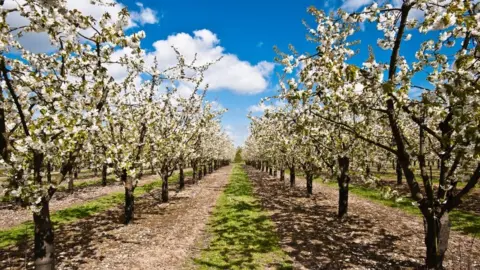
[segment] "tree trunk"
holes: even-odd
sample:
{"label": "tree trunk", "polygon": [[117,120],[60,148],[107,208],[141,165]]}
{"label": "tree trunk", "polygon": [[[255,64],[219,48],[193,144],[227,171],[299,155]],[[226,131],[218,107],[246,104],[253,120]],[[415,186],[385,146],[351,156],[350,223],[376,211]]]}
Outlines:
{"label": "tree trunk", "polygon": [[195,162],[192,163],[192,168],[193,172],[192,179],[193,184],[195,184],[197,179],[197,167]]}
{"label": "tree trunk", "polygon": [[50,183],[51,183],[52,178],[51,175],[52,170],[52,166],[50,162],[48,162],[47,165],[47,182]]}
{"label": "tree trunk", "polygon": [[78,176],[79,172],[76,168],[74,171],[74,179],[78,179]]}
{"label": "tree trunk", "polygon": [[204,165],[203,168],[203,175],[206,176],[207,174],[207,165]]}
{"label": "tree trunk", "polygon": [[128,179],[127,174],[127,170],[123,169],[121,177],[122,182],[124,183],[125,189],[125,210],[124,208],[125,214],[125,225],[127,225],[133,220],[134,216],[134,194],[133,181],[132,179]]}
{"label": "tree trunk", "polygon": [[162,176],[162,189],[161,194],[162,202],[167,203],[169,199],[168,188],[168,176],[164,176],[163,178]]}
{"label": "tree trunk", "polygon": [[428,217],[424,218],[425,234],[425,242],[427,250],[426,253],[426,263],[427,269],[443,269],[443,262],[445,253],[448,247],[448,243],[450,230],[450,223],[449,219],[448,212],[445,212],[441,218],[439,219],[431,215]]}
{"label": "tree trunk", "polygon": [[337,180],[339,188],[339,201],[338,218],[342,218],[347,214],[348,210],[348,197],[349,185],[350,177],[348,176],[349,162],[349,158],[347,157],[339,157],[338,160],[339,168],[341,173],[340,174],[337,178]]}
{"label": "tree trunk", "polygon": [[179,168],[179,189],[182,190],[184,189],[185,185],[185,178],[184,174],[183,165],[180,165]]}
{"label": "tree trunk", "polygon": [[280,171],[280,181],[282,181],[282,183],[285,179],[285,171],[286,170],[282,169]]}
{"label": "tree trunk", "polygon": [[50,219],[49,206],[49,202],[44,197],[41,202],[42,209],[38,213],[34,213],[33,216],[35,228],[34,237],[34,262],[36,270],[53,270],[55,267],[54,238],[53,226]]}
{"label": "tree trunk", "polygon": [[313,174],[309,172],[306,172],[306,181],[307,195],[309,195],[309,196],[313,194]]}
{"label": "tree trunk", "polygon": [[73,192],[74,188],[74,177],[72,175],[73,170],[70,170],[69,173],[68,187],[68,191],[71,192]]}
{"label": "tree trunk", "polygon": [[101,182],[102,186],[106,186],[107,184],[107,164],[103,164],[102,169],[102,177]]}
{"label": "tree trunk", "polygon": [[290,170],[290,187],[294,187],[295,185],[295,167],[291,167]]}
{"label": "tree trunk", "polygon": [[271,166],[269,169],[269,175],[272,176],[273,176],[273,169]]}
{"label": "tree trunk", "polygon": [[403,175],[401,166],[399,162],[398,161],[397,159],[396,165],[396,169],[397,181],[397,185],[401,185],[402,183],[402,179]]}

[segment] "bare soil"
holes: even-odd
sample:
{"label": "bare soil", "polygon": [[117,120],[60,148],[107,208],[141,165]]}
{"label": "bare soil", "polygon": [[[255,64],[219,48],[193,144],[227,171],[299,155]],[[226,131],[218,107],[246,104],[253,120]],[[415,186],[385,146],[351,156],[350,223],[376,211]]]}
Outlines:
{"label": "bare soil", "polygon": [[[66,192],[60,192],[56,193],[50,202],[50,213],[65,209],[75,205],[81,204],[115,192],[120,192],[124,190],[123,182],[115,182],[115,185],[97,186],[96,185],[74,190],[72,193]],[[6,229],[20,224],[24,222],[32,220],[32,212],[28,209],[23,208],[10,204],[4,204],[0,210],[0,230]],[[146,176],[139,181],[139,186],[141,186],[158,180],[158,176],[153,175],[151,176]]]}
{"label": "bare soil", "polygon": [[[57,211],[65,209],[73,206],[82,204],[94,200],[112,193],[124,191],[124,186],[122,182],[117,181],[104,187],[100,185],[93,185],[80,188],[75,188],[73,192],[63,191],[57,191],[49,204],[51,214]],[[0,203],[0,230],[7,229],[20,224],[24,222],[32,220],[32,214],[30,210],[21,207],[12,203]],[[149,175],[145,174],[139,182],[138,186],[142,186],[153,182],[159,180],[159,175]],[[98,179],[96,178],[75,179],[76,182],[83,182]],[[189,171],[191,169],[187,169],[185,172]]]}
{"label": "bare soil", "polygon": [[[226,166],[204,178],[197,184],[192,185],[190,181],[186,181],[186,189],[180,191],[176,190],[176,186],[170,186],[170,203],[161,203],[158,199],[160,190],[154,190],[141,198],[137,198],[135,204],[135,218],[133,224],[125,226],[122,219],[123,207],[119,206],[92,217],[57,228],[55,232],[57,259],[57,269],[179,269],[190,258],[189,254],[194,252],[195,245],[202,236],[209,217],[217,199],[228,182],[232,166]],[[7,269],[29,269],[34,267],[30,264],[25,267],[25,257],[30,263],[32,259],[31,242],[6,250],[0,250],[0,264]]]}
{"label": "bare soil", "polygon": [[[294,261],[294,269],[422,269],[425,253],[423,223],[422,218],[405,213],[400,210],[390,208],[350,194],[349,203],[349,213],[347,218],[341,222],[336,218],[338,195],[338,190],[314,182],[314,193],[311,197],[306,196],[305,180],[297,178],[297,186],[292,189],[287,186],[288,178],[285,183],[247,166],[247,172],[254,185],[256,194],[261,201],[264,208],[272,213],[271,219],[276,223],[277,231],[281,239],[281,245]],[[449,245],[444,265],[448,269],[480,269],[480,240],[451,231]]]}

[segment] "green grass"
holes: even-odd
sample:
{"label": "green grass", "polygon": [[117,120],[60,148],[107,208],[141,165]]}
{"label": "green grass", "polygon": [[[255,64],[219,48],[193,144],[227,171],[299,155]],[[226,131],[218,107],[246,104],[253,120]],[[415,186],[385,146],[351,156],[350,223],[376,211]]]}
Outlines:
{"label": "green grass", "polygon": [[[415,206],[413,205],[413,201],[409,198],[404,198],[400,201],[384,198],[379,190],[373,188],[369,188],[357,185],[350,184],[349,189],[350,192],[361,197],[366,198],[377,203],[394,208],[397,208],[414,215],[421,216],[420,210]],[[467,234],[480,235],[480,216],[466,211],[456,210],[450,212],[450,218],[453,230]],[[333,188],[337,188],[338,186],[336,182],[323,183],[319,178],[314,180]]]}
{"label": "green grass", "polygon": [[199,258],[194,259],[194,263],[201,269],[264,269],[268,268],[283,269],[292,269],[291,262],[288,257],[281,249],[279,245],[279,239],[275,232],[273,223],[266,212],[262,211],[261,207],[258,202],[254,197],[252,187],[245,172],[239,164],[235,164],[230,178],[230,182],[221,196],[218,201],[212,217],[210,221],[208,230],[211,235],[211,241],[208,247],[202,251]]}
{"label": "green grass", "polygon": [[[63,210],[56,211],[51,215],[51,219],[55,227],[73,222],[96,214],[123,203],[124,201],[124,191],[109,194],[83,204],[70,207]],[[31,239],[33,236],[34,225],[32,221],[29,221],[5,230],[0,230],[0,248],[14,245],[22,241]],[[135,188],[135,196],[140,196],[154,189],[161,187],[161,182],[160,180]],[[173,184],[178,182],[178,174],[174,174],[169,180],[169,183]],[[184,174],[187,176],[191,175],[191,171]]]}

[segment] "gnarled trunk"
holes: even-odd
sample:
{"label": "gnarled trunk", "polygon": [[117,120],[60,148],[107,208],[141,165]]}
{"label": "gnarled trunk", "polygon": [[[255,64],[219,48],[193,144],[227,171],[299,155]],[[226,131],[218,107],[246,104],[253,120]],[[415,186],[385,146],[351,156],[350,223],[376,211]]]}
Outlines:
{"label": "gnarled trunk", "polygon": [[102,169],[102,178],[101,180],[102,186],[106,186],[107,184],[107,164],[103,164]]}
{"label": "gnarled trunk", "polygon": [[340,175],[337,177],[337,181],[339,188],[339,201],[338,216],[340,219],[342,218],[347,214],[348,210],[348,197],[349,185],[350,177],[348,176],[349,164],[349,158],[347,157],[339,157],[338,160],[339,167],[340,171]]}
{"label": "gnarled trunk", "polygon": [[134,194],[133,181],[132,179],[128,179],[127,170],[123,168],[121,176],[121,180],[124,184],[125,192],[125,200],[124,211],[125,219],[124,224],[126,225],[130,223],[133,220],[134,216]]}
{"label": "gnarled trunk", "polygon": [[295,185],[295,167],[291,166],[293,167],[290,167],[290,187],[294,187]]}
{"label": "gnarled trunk", "polygon": [[179,169],[179,188],[180,190],[184,189],[185,185],[185,177],[184,173],[183,166],[184,165],[180,164]]}
{"label": "gnarled trunk", "polygon": [[68,189],[69,192],[73,192],[74,188],[74,178],[72,174],[73,173],[73,169],[69,171]]}
{"label": "gnarled trunk", "polygon": [[313,193],[313,174],[310,172],[305,172],[306,174],[306,183],[307,195],[312,195]]}
{"label": "gnarled trunk", "polygon": [[167,203],[169,199],[168,188],[168,176],[164,175],[166,176],[162,177],[162,187],[161,194],[162,202]]}
{"label": "gnarled trunk", "polygon": [[34,254],[35,262],[34,262],[36,270],[53,270],[55,267],[54,237],[54,236],[52,223],[50,219],[49,207],[49,203],[46,198],[42,198],[41,205],[42,209],[38,213],[34,213],[33,217],[35,229],[34,234]]}
{"label": "gnarled trunk", "polygon": [[192,179],[193,184],[195,184],[197,179],[197,169],[196,162],[192,162],[192,168],[193,172]]}
{"label": "gnarled trunk", "polygon": [[399,162],[398,163],[398,159],[396,163],[396,169],[395,167],[396,171],[397,181],[397,185],[401,185],[402,183],[402,179],[403,175],[401,166]]}
{"label": "gnarled trunk", "polygon": [[426,254],[426,258],[425,262],[428,269],[443,269],[443,262],[445,253],[448,247],[448,243],[450,230],[450,223],[449,219],[448,212],[445,212],[441,218],[434,217],[434,215],[424,218],[425,234],[425,242],[427,249]]}
{"label": "gnarled trunk", "polygon": [[51,162],[48,162],[47,165],[47,182],[49,183],[53,182],[51,181],[52,179],[51,175],[52,169],[52,167]]}

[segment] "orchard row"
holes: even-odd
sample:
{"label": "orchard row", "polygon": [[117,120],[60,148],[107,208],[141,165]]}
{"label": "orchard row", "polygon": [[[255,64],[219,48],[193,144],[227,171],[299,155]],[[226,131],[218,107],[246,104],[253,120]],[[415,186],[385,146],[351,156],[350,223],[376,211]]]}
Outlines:
{"label": "orchard row", "polygon": [[[284,67],[280,93],[265,107],[269,108],[262,117],[252,117],[251,134],[246,143],[244,157],[250,165],[278,169],[282,179],[289,168],[294,182],[295,169],[302,170],[306,178],[308,195],[312,193],[313,174],[320,170],[338,182],[339,192],[338,216],[342,218],[347,213],[349,185],[352,171],[360,172],[363,179],[372,177],[369,165],[393,160],[397,165],[397,173],[403,175],[408,185],[411,195],[423,216],[425,225],[426,265],[429,269],[441,269],[448,242],[450,226],[448,214],[459,205],[464,197],[478,183],[480,173],[480,4],[473,1],[420,1],[402,1],[397,5],[373,3],[360,12],[349,13],[342,10],[328,14],[313,7],[308,10],[315,18],[315,27],[308,27],[308,39],[316,44],[315,54],[300,54],[292,46],[290,55],[278,51],[277,61]],[[379,40],[356,40],[363,27],[379,29]],[[434,182],[428,160],[438,160],[438,184]],[[414,14],[424,14],[420,21]],[[421,174],[414,174],[418,165]]]}
{"label": "orchard row", "polygon": [[[223,111],[204,99],[208,85],[203,84],[203,74],[211,64],[199,65],[194,61],[188,63],[176,48],[177,64],[160,70],[157,60],[147,61],[139,42],[146,36],[143,31],[127,35],[125,31],[129,23],[129,12],[125,9],[118,14],[103,14],[99,21],[76,10],[67,9],[65,0],[51,1],[27,0],[16,2],[13,7],[0,6],[0,87],[0,146],[1,162],[7,173],[7,181],[2,194],[32,209],[35,228],[34,245],[35,263],[36,269],[53,269],[55,256],[54,232],[50,218],[49,204],[59,185],[69,180],[71,171],[82,166],[111,171],[125,184],[125,222],[130,223],[134,213],[134,191],[139,181],[143,165],[147,163],[162,180],[161,196],[163,201],[168,201],[168,179],[176,169],[182,170],[189,162],[196,173],[207,173],[207,166],[211,169],[224,165],[234,156],[235,150],[227,134],[222,130],[219,119]],[[53,48],[47,53],[36,53],[25,49],[19,41],[20,36],[38,32],[48,35]],[[10,25],[5,18],[14,13],[24,17],[25,24],[19,27]],[[107,5],[100,0],[93,0],[94,5]],[[51,174],[53,168],[58,168],[59,174]]]}

